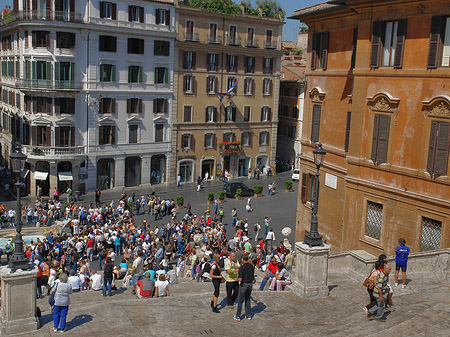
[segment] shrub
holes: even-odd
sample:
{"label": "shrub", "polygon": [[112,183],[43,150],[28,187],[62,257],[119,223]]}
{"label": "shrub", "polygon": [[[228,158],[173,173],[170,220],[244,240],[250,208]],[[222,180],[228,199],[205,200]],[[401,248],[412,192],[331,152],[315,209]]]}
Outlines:
{"label": "shrub", "polygon": [[262,194],[263,189],[263,185],[255,185],[254,188],[254,193],[257,194]]}
{"label": "shrub", "polygon": [[242,197],[242,188],[241,190],[240,188],[236,190],[236,197]]}
{"label": "shrub", "polygon": [[213,192],[209,192],[207,195],[207,200],[210,202],[214,201],[214,194]]}
{"label": "shrub", "polygon": [[218,196],[219,200],[225,200],[225,194],[226,196],[225,192],[221,191],[219,193],[218,191]]}
{"label": "shrub", "polygon": [[286,181],[284,182],[285,186],[285,189],[288,190],[292,190],[292,188],[293,182],[291,181]]}
{"label": "shrub", "polygon": [[184,204],[184,197],[182,196],[177,196],[176,198],[177,202],[177,206],[183,206]]}

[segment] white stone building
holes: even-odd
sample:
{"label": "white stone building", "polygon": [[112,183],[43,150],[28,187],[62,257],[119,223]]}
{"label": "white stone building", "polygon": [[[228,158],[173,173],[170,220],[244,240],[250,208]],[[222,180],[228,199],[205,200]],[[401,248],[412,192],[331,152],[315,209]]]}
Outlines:
{"label": "white stone building", "polygon": [[173,74],[175,27],[175,9],[172,1],[139,0],[135,1],[63,0],[15,0],[13,14],[0,21],[1,51],[1,128],[0,142],[2,159],[8,161],[12,143],[23,144],[22,151],[27,154],[27,187],[33,196],[40,184],[44,195],[51,195],[55,186],[63,193],[69,184],[75,190],[87,191],[160,183],[169,181],[171,121],[173,94]]}

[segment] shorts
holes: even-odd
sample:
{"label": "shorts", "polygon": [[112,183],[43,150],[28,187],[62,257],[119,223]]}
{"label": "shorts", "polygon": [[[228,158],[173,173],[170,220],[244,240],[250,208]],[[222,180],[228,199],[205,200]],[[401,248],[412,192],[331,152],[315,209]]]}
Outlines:
{"label": "shorts", "polygon": [[136,275],[132,275],[132,285],[133,287],[136,286],[136,285],[138,281],[143,279],[143,278],[142,274],[141,276]]}
{"label": "shorts", "polygon": [[394,270],[399,271],[401,268],[402,272],[406,272],[407,266],[408,265],[398,265],[396,262],[396,269]]}

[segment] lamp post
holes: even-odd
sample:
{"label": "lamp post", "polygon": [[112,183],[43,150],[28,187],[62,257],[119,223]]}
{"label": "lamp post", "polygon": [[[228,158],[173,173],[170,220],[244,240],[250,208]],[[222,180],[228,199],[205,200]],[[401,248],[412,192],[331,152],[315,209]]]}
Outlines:
{"label": "lamp post", "polygon": [[322,144],[319,143],[317,147],[313,152],[314,158],[314,162],[317,168],[315,178],[314,197],[314,201],[312,211],[310,229],[309,233],[305,233],[304,243],[310,246],[323,246],[323,241],[321,236],[318,231],[318,226],[317,213],[318,209],[319,187],[319,177],[320,175],[319,170],[323,163],[324,158],[326,151],[322,148]]}
{"label": "lamp post", "polygon": [[27,270],[28,268],[29,259],[28,258],[23,250],[23,242],[21,232],[22,223],[21,222],[21,181],[20,183],[21,176],[20,176],[23,171],[27,157],[26,155],[22,153],[19,145],[17,145],[15,150],[10,156],[10,163],[12,171],[17,175],[17,180],[15,184],[17,191],[17,198],[15,222],[16,233],[15,244],[15,249],[13,255],[10,260],[10,267],[13,272],[18,269]]}

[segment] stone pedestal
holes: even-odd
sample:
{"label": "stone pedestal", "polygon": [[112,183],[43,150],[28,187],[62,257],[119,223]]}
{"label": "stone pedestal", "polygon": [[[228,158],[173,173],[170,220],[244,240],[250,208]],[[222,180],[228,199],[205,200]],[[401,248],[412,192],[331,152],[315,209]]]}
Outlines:
{"label": "stone pedestal", "polygon": [[0,336],[11,335],[15,335],[27,332],[36,331],[39,326],[39,322],[36,316],[36,284],[38,269],[23,271],[17,271],[11,274],[9,266],[0,267],[1,287],[1,327]]}
{"label": "stone pedestal", "polygon": [[292,286],[291,286],[296,294],[305,299],[314,299],[327,297],[329,292],[327,281],[328,275],[328,256],[331,248],[327,245],[316,247],[310,247],[302,242],[297,242],[295,245],[296,252],[294,278]]}

